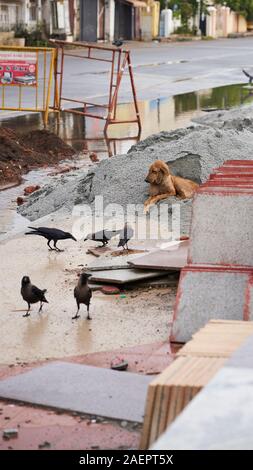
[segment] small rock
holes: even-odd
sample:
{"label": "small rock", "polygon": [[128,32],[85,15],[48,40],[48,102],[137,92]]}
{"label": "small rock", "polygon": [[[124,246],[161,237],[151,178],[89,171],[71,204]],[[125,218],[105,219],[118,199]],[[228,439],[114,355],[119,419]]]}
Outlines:
{"label": "small rock", "polygon": [[126,428],[128,424],[127,421],[121,421],[120,425],[121,427]]}
{"label": "small rock", "polygon": [[22,205],[25,201],[25,198],[24,198],[20,196],[18,196],[16,200],[18,206]]}
{"label": "small rock", "polygon": [[41,187],[38,185],[32,185],[34,186],[29,186],[24,188],[24,195],[28,195],[31,194],[36,191],[40,189]]}
{"label": "small rock", "polygon": [[3,431],[3,439],[9,440],[9,439],[18,437],[18,429],[12,428],[14,429],[7,429]]}
{"label": "small rock", "polygon": [[112,286],[103,286],[101,290],[101,292],[105,294],[106,295],[115,295],[120,294],[120,289],[116,287]]}
{"label": "small rock", "polygon": [[39,450],[40,449],[47,448],[51,448],[51,443],[47,441],[44,441],[44,442],[38,445]]}
{"label": "small rock", "polygon": [[128,366],[128,362],[123,358],[119,357],[115,357],[111,362],[111,369],[115,370],[122,371],[126,370]]}
{"label": "small rock", "polygon": [[99,162],[99,159],[96,153],[95,152],[91,152],[89,156],[90,160],[94,163]]}

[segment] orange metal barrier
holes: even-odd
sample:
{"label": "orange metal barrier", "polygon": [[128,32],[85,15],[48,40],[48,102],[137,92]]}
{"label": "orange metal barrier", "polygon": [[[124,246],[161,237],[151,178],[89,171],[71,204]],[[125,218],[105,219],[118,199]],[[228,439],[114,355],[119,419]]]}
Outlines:
{"label": "orange metal barrier", "polygon": [[[115,124],[136,123],[138,127],[138,136],[140,136],[141,130],[141,123],[136,94],[130,54],[129,50],[113,47],[106,47],[99,45],[92,45],[88,43],[76,42],[69,43],[65,41],[55,40],[49,41],[56,46],[55,65],[54,69],[55,79],[54,102],[53,110],[58,111],[62,111],[81,115],[92,118],[105,120],[104,133],[107,135],[108,126]],[[67,97],[63,89],[64,77],[64,61],[65,57],[73,57],[82,60],[86,59],[105,62],[109,64],[109,85],[108,100],[106,104],[100,104],[92,102],[88,102],[83,99],[73,99],[73,97]],[[118,96],[123,75],[128,73],[130,81],[134,107],[134,114],[133,119],[122,120],[117,118]],[[64,109],[63,102],[69,102],[78,105],[84,109]],[[105,111],[104,114],[96,114],[92,112],[92,106]]]}

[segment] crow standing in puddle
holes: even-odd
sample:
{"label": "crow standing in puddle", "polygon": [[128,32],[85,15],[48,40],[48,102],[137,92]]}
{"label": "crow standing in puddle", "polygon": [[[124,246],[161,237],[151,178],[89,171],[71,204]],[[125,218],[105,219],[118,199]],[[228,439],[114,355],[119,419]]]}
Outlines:
{"label": "crow standing in puddle", "polygon": [[81,304],[85,304],[87,307],[87,319],[91,321],[91,318],[89,314],[89,310],[90,302],[92,296],[92,292],[88,284],[88,278],[92,275],[84,272],[82,273],[81,273],[77,284],[75,288],[74,289],[74,296],[76,300],[77,306],[78,309],[76,315],[71,319],[76,319],[80,317],[79,313],[80,305]]}
{"label": "crow standing in puddle", "polygon": [[[60,250],[56,245],[59,240],[74,239],[72,240],[77,241],[76,239],[71,233],[60,230],[55,228],[41,227],[35,228],[37,227],[27,227],[33,231],[27,232],[26,231],[25,235],[38,235],[43,237],[47,239],[48,240],[47,244],[50,250],[52,251],[56,251],[61,252],[65,250]],[[50,245],[51,240],[52,241],[54,242],[54,247],[53,249]]]}
{"label": "crow standing in puddle", "polygon": [[45,298],[45,294],[47,290],[45,289],[42,290],[37,287],[36,286],[31,284],[30,278],[28,276],[24,276],[22,279],[21,284],[21,294],[23,298],[27,303],[28,305],[28,309],[26,313],[23,317],[27,317],[31,314],[29,313],[30,309],[30,305],[35,303],[40,302],[39,314],[41,312],[43,305],[43,303],[48,303],[47,299]]}

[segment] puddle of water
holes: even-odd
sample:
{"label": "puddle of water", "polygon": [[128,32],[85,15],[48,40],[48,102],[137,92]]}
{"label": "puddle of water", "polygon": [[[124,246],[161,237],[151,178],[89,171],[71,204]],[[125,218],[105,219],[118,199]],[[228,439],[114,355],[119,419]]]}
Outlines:
{"label": "puddle of water", "polygon": [[[155,100],[139,102],[142,125],[141,139],[164,130],[169,131],[181,127],[185,127],[191,123],[191,119],[203,113],[202,109],[224,109],[248,103],[253,101],[253,92],[240,84],[208,89],[167,98],[159,98]],[[113,155],[126,153],[136,141],[137,130],[135,125],[128,125],[124,124],[111,126],[109,133],[110,139],[106,143],[103,133],[103,121],[95,119],[85,118],[81,116],[68,113],[62,113],[57,117],[51,112],[49,119],[49,129],[75,148],[79,152],[83,154],[83,163],[87,165],[90,161],[87,154],[95,151],[100,159],[107,158],[109,153]],[[16,199],[18,195],[22,194],[23,186],[30,184],[46,184],[50,178],[46,175],[50,172],[48,169],[33,171],[24,176],[25,184],[0,193],[0,240],[7,237],[5,232],[21,230],[28,222],[16,213]],[[28,115],[5,119],[0,121],[0,125],[13,128],[20,132],[24,132],[43,128],[43,123],[40,114],[28,114]],[[120,104],[118,108],[118,118],[125,120],[133,115],[133,104]],[[101,114],[101,109],[93,107],[92,112]]]}
{"label": "puddle of water", "polygon": [[[201,90],[197,92],[182,94],[167,98],[159,98],[155,100],[139,102],[142,125],[141,139],[164,130],[168,131],[189,125],[192,118],[201,115],[203,109],[213,108],[224,109],[248,103],[253,101],[253,91],[246,88],[240,84]],[[80,152],[86,154],[90,152],[96,152],[100,158],[108,157],[108,153],[112,155],[126,153],[132,144],[136,142],[137,129],[135,125],[122,124],[111,126],[109,130],[109,142],[105,141],[103,133],[104,121],[63,112],[59,115],[50,114],[48,128]],[[20,132],[44,128],[40,114],[30,114],[22,116],[0,120],[0,126],[12,127]],[[126,120],[133,116],[134,109],[132,104],[127,103],[118,105],[117,117],[121,119]],[[101,108],[91,107],[90,111],[95,114],[103,114]]]}

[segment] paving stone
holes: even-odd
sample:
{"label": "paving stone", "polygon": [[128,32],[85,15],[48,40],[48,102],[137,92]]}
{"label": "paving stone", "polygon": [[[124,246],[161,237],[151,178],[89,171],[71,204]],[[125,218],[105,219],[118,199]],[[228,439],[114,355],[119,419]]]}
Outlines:
{"label": "paving stone", "polygon": [[143,422],[146,394],[148,385],[153,377],[124,372],[120,372],[96,367],[60,362],[56,362],[36,368],[29,372],[0,381],[0,397],[21,401],[32,404],[41,405],[76,412],[102,416],[109,418],[138,422]]}
{"label": "paving stone", "polygon": [[91,274],[93,275],[89,278],[89,282],[98,282],[114,284],[126,284],[130,283],[163,276],[166,275],[166,271],[151,271],[136,269],[119,269],[115,270],[109,270],[93,272]]}

